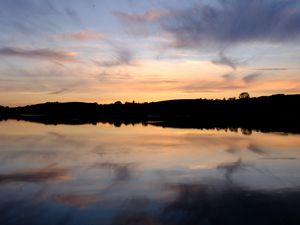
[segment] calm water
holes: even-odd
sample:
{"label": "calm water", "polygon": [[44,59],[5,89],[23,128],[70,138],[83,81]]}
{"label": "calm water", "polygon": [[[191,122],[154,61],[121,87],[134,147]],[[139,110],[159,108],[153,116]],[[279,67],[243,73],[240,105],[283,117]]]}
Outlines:
{"label": "calm water", "polygon": [[300,224],[300,135],[271,133],[260,133],[254,132],[250,135],[243,135],[240,131],[236,132],[221,130],[177,129],[138,125],[116,127],[106,124],[72,126],[62,125],[57,126],[15,121],[0,122],[0,225],[13,224],[87,224],[144,224],[148,225],[161,224],[286,224]]}

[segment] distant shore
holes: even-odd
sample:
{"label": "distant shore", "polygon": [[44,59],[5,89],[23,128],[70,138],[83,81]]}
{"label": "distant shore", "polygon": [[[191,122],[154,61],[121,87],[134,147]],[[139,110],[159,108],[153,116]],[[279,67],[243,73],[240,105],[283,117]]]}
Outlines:
{"label": "distant shore", "polygon": [[229,99],[219,100],[197,99],[174,100],[146,103],[126,103],[116,102],[112,104],[105,104],[74,102],[61,103],[57,102],[50,102],[20,107],[8,107],[0,106],[0,120],[13,119],[37,122],[47,124],[95,124],[98,122],[106,122],[117,125],[143,123],[166,127],[188,128],[239,127],[247,129],[255,129],[272,130],[282,132],[291,132],[300,133],[300,95],[287,95],[279,94],[277,95],[256,97],[254,98]]}

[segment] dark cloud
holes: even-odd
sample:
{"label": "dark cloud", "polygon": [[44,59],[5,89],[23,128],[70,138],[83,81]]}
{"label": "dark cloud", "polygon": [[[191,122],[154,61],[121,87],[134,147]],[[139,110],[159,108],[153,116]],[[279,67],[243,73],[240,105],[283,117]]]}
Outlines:
{"label": "dark cloud", "polygon": [[61,94],[69,91],[69,89],[67,88],[62,88],[62,89],[55,91],[49,93],[55,95],[57,94]]}
{"label": "dark cloud", "polygon": [[96,61],[94,61],[96,64],[102,67],[114,67],[118,66],[127,65],[131,66],[134,65],[133,61],[134,59],[133,52],[127,49],[119,48],[117,49],[116,50],[116,55],[110,60],[100,62]]}
{"label": "dark cloud", "polygon": [[288,70],[288,68],[283,68],[285,67],[279,68],[273,67],[275,68],[260,68],[256,70],[267,71],[281,71]]}
{"label": "dark cloud", "polygon": [[295,160],[298,158],[292,157],[265,157],[261,159],[268,160]]}
{"label": "dark cloud", "polygon": [[170,34],[173,39],[172,47],[181,48],[205,48],[207,45],[212,44],[221,47],[240,43],[257,41],[262,42],[280,42],[294,40],[300,37],[300,4],[299,0],[253,0],[249,1],[231,0],[217,0],[207,3],[201,0],[198,0],[197,3],[186,9],[172,9],[167,18],[163,18],[162,25],[163,29]]}
{"label": "dark cloud", "polygon": [[213,64],[220,65],[224,65],[229,67],[233,69],[234,70],[236,70],[236,68],[238,64],[238,62],[236,60],[232,59],[227,56],[222,52],[220,52],[218,56],[219,57],[213,60],[212,61]]}
{"label": "dark cloud", "polygon": [[67,174],[67,170],[65,169],[51,168],[45,168],[43,169],[30,171],[18,172],[6,174],[0,174],[0,184],[2,184],[14,182],[30,182],[34,183],[50,181],[58,181],[66,178]]}
{"label": "dark cloud", "polygon": [[75,59],[76,53],[74,52],[67,51],[48,49],[30,49],[11,47],[1,47],[0,50],[0,56],[13,57],[20,57],[28,59],[42,59],[47,60],[62,61],[66,62],[69,61],[76,61],[76,57]]}
{"label": "dark cloud", "polygon": [[263,75],[260,73],[252,73],[250,74],[249,74],[243,77],[243,81],[247,83],[253,82],[254,81]]}

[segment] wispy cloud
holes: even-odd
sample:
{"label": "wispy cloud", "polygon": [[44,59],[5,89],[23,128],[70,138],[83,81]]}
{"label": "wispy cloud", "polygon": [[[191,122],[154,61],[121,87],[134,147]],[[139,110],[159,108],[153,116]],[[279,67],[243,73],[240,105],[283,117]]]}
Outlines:
{"label": "wispy cloud", "polygon": [[237,82],[216,81],[207,81],[204,80],[200,81],[195,81],[188,84],[182,85],[181,87],[177,87],[181,90],[188,93],[199,92],[214,92],[222,90],[231,90],[245,88],[245,85],[241,84]]}
{"label": "wispy cloud", "polygon": [[236,60],[232,59],[227,56],[222,52],[220,52],[218,56],[219,57],[213,60],[212,61],[213,64],[218,65],[224,65],[229,67],[233,69],[234,70],[236,70],[238,64],[239,64]]}
{"label": "wispy cloud", "polygon": [[80,41],[99,40],[104,39],[105,35],[102,33],[92,29],[85,29],[77,32],[68,32],[58,35],[52,36],[51,39],[58,40],[71,40]]}
{"label": "wispy cloud", "polygon": [[254,81],[263,75],[261,74],[263,73],[253,73],[249,74],[243,77],[243,81],[247,83],[253,82]]}
{"label": "wispy cloud", "polygon": [[165,15],[165,13],[161,11],[155,10],[148,10],[141,14],[131,14],[123,12],[117,11],[113,12],[114,15],[123,22],[138,23],[147,23],[151,22],[156,21],[160,18]]}
{"label": "wispy cloud", "polygon": [[79,63],[73,64],[67,64],[64,66],[56,66],[51,60],[51,64],[38,61],[28,68],[25,63],[24,67],[11,65],[5,69],[0,69],[1,74],[7,73],[7,76],[11,77],[8,79],[0,79],[0,91],[9,92],[28,92],[39,93],[47,95],[51,98],[50,95],[54,95],[66,93],[75,93],[79,91],[86,90],[90,90],[96,82],[93,76],[89,72],[85,65]]}
{"label": "wispy cloud", "polygon": [[63,88],[61,89],[60,89],[56,91],[51,92],[49,93],[55,95],[64,93],[69,91],[69,89],[67,88]]}
{"label": "wispy cloud", "polygon": [[225,74],[221,76],[225,81],[232,81],[236,78],[234,74],[228,73],[229,74]]}
{"label": "wispy cloud", "polygon": [[117,72],[118,73],[112,73],[104,71],[102,72],[96,76],[96,79],[101,82],[113,82],[117,81],[120,82],[124,82],[128,81],[132,79],[132,76],[130,74]]}
{"label": "wispy cloud", "polygon": [[294,157],[264,157],[260,159],[269,160],[295,160],[298,158]]}
{"label": "wispy cloud", "polygon": [[142,36],[146,37],[154,33],[157,27],[158,26],[156,26],[161,18],[165,16],[165,12],[157,10],[148,10],[143,13],[137,14],[128,13],[124,12],[118,11],[113,12],[113,14],[120,22],[123,26],[123,28],[128,34],[132,34],[134,37],[141,36]]}
{"label": "wispy cloud", "polygon": [[131,50],[122,48],[117,48],[116,51],[115,56],[112,57],[112,59],[104,61],[94,61],[96,64],[102,67],[113,67],[125,65],[131,66],[135,65],[133,61],[134,59],[133,53]]}
{"label": "wispy cloud", "polygon": [[54,60],[58,61],[73,62],[78,60],[74,57],[78,54],[75,52],[61,50],[45,49],[30,49],[26,48],[8,47],[0,47],[0,56],[13,57],[20,57],[28,59],[35,59]]}
{"label": "wispy cloud", "polygon": [[80,17],[73,9],[69,7],[65,7],[64,10],[64,12],[76,25],[81,24],[81,19]]}
{"label": "wispy cloud", "polygon": [[8,0],[2,0],[0,4],[1,12],[1,20],[0,27],[3,33],[5,31],[11,34],[17,34],[21,33],[27,35],[26,37],[40,34],[45,31],[50,32],[48,31],[56,29],[59,25],[54,22],[57,18],[61,18],[61,13],[58,9],[53,3],[53,1],[48,1],[40,0],[42,1],[28,0],[25,1],[21,0],[10,1]]}
{"label": "wispy cloud", "polygon": [[284,67],[281,68],[277,67],[279,68],[273,67],[275,68],[260,68],[255,70],[268,71],[281,71],[288,70],[288,68],[284,68]]}

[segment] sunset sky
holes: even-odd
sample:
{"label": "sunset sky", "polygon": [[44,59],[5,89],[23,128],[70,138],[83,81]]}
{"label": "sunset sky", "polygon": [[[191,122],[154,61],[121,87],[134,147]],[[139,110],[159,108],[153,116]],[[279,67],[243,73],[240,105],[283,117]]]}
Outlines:
{"label": "sunset sky", "polygon": [[291,94],[300,93],[300,0],[142,0],[0,0],[0,105],[23,105],[51,101],[78,101],[108,103],[119,100],[140,102],[188,98],[220,98],[237,97],[240,92],[247,91],[251,96],[268,95],[279,93]]}

